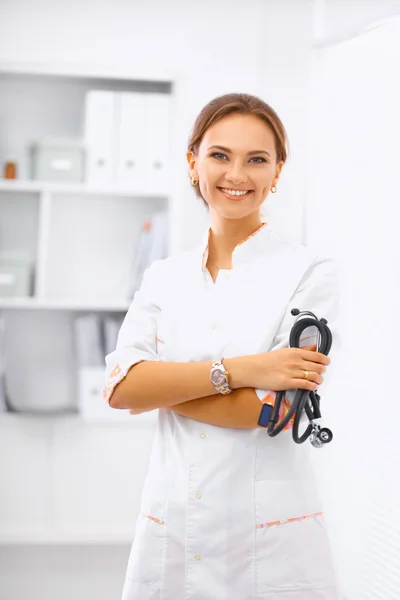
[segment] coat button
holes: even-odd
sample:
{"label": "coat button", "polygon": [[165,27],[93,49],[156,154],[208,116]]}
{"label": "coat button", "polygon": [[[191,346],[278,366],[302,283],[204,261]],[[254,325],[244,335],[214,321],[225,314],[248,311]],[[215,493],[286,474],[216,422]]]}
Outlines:
{"label": "coat button", "polygon": [[199,492],[197,492],[195,496],[197,499],[201,499],[202,498],[202,494]]}
{"label": "coat button", "polygon": [[201,439],[205,439],[206,438],[206,434],[205,433],[201,433],[200,436]]}
{"label": "coat button", "polygon": [[201,558],[199,554],[196,554],[194,557],[195,560],[199,561],[200,559]]}

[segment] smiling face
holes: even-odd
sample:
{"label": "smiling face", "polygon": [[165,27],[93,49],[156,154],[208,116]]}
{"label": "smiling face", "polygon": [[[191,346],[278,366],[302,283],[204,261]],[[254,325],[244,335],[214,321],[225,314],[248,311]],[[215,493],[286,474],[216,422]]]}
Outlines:
{"label": "smiling face", "polygon": [[225,117],[207,129],[196,154],[190,151],[187,155],[191,177],[198,178],[201,194],[209,206],[210,212],[224,218],[235,219],[244,218],[255,212],[259,213],[262,205],[272,186],[277,184],[283,163],[276,161],[275,139],[272,129],[262,120],[256,116],[233,113]]}

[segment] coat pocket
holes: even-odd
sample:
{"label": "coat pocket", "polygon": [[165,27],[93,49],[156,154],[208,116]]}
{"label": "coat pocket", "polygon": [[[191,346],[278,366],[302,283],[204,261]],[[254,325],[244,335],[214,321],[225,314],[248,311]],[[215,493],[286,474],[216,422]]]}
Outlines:
{"label": "coat pocket", "polygon": [[[154,588],[158,589],[161,585],[164,563],[165,542],[166,538],[164,521],[157,517],[143,513],[139,513],[136,523],[135,535],[130,554],[126,573],[125,590],[132,586],[132,582],[136,582],[142,584],[148,584],[149,588],[148,594],[152,594],[150,588]],[[139,596],[131,595],[127,595],[126,600],[139,600]],[[140,596],[140,600],[156,598],[158,596]]]}
{"label": "coat pocket", "polygon": [[261,594],[287,591],[314,590],[336,585],[336,581],[328,532],[316,485],[314,481],[286,480],[255,481],[256,531],[255,563],[256,571],[256,593]]}

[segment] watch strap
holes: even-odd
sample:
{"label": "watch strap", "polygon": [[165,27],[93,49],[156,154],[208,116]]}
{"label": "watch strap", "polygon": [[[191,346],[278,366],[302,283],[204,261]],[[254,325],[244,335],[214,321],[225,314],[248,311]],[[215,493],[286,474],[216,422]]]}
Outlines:
{"label": "watch strap", "polygon": [[224,372],[225,380],[220,384],[216,384],[213,382],[214,387],[215,387],[218,392],[224,395],[226,395],[232,392],[233,390],[229,387],[228,378],[229,373],[228,372],[225,367],[222,363],[223,359],[221,359],[213,362],[211,371],[212,370],[216,368],[222,369]]}

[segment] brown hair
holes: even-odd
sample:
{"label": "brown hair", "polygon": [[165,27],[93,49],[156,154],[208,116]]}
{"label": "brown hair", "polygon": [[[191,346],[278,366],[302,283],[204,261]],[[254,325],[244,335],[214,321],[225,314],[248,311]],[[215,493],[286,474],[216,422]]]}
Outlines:
{"label": "brown hair", "polygon": [[[263,121],[271,128],[275,138],[275,145],[277,157],[277,162],[286,161],[288,153],[287,149],[288,145],[288,140],[285,128],[281,120],[272,107],[256,96],[242,93],[230,93],[215,98],[208,103],[201,111],[196,119],[190,136],[188,142],[188,151],[192,151],[197,154],[199,146],[205,133],[209,127],[228,115],[234,113],[248,115],[253,115],[259,118]],[[194,187],[197,196],[208,206],[200,191],[198,182]]]}

